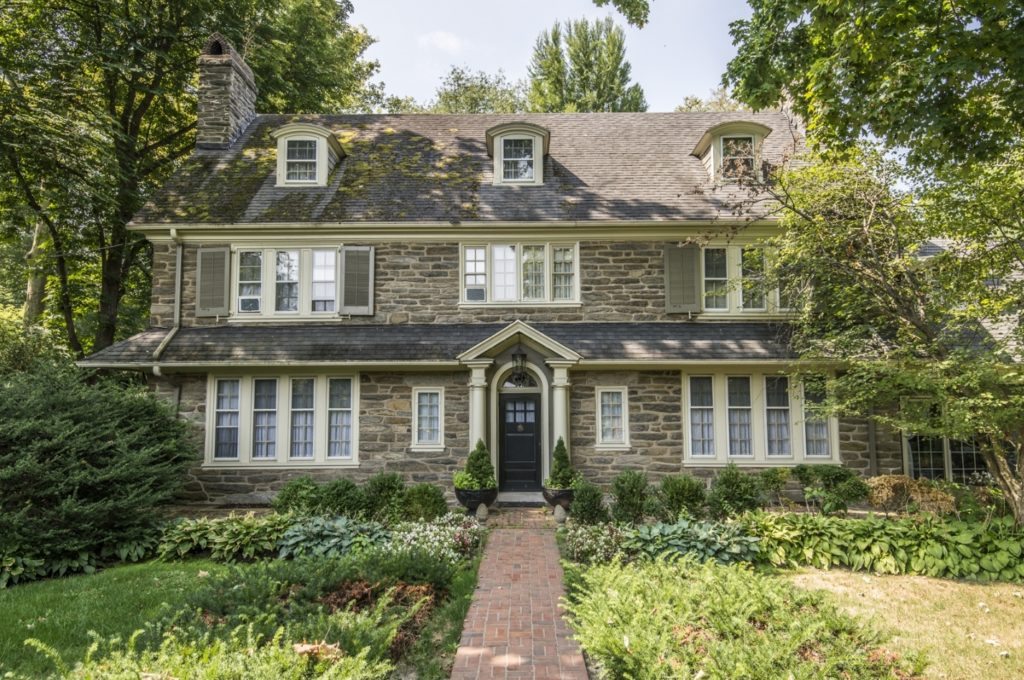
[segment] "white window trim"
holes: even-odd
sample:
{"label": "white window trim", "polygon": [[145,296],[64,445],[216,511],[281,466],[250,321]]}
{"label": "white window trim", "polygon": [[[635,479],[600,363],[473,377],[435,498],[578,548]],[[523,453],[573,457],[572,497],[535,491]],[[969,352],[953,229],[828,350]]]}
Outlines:
{"label": "white window trim", "polygon": [[[595,387],[595,449],[605,451],[626,451],[632,449],[630,433],[629,398],[628,387],[624,386]],[[619,393],[622,397],[623,441],[603,441],[603,428],[601,402],[603,393]]]}
{"label": "white window trim", "polygon": [[[791,409],[799,408],[799,411],[791,411],[802,415],[799,423],[794,422],[792,426],[795,430],[798,426],[801,433],[800,440],[805,460],[810,461],[822,461],[827,462],[835,459],[837,448],[834,438],[837,432],[837,420],[833,417],[827,417],[823,419],[826,426],[826,437],[828,456],[807,454],[807,444],[806,425],[809,418],[807,411],[807,401],[805,391],[805,387],[802,383],[798,388],[791,383],[790,387],[791,395]],[[797,403],[793,405],[792,398],[797,397]]]}
{"label": "white window trim", "polygon": [[[779,289],[769,286],[766,291],[766,307],[756,308],[745,308],[742,304],[742,249],[747,248],[766,248],[756,243],[712,242],[702,247],[700,258],[701,317],[709,319],[723,319],[753,316],[768,319],[780,319],[791,318],[796,310],[791,308],[783,308],[779,306]],[[724,249],[726,253],[727,277],[726,308],[711,309],[704,306],[707,293],[704,251],[708,249]],[[771,254],[766,250],[765,254],[767,259]]]}
{"label": "white window trim", "polygon": [[[762,409],[765,422],[764,434],[766,459],[774,460],[791,460],[795,457],[796,441],[794,422],[794,398],[793,381],[789,376],[765,374],[761,376],[760,384],[763,390]],[[773,410],[783,410],[783,407],[773,407],[768,405],[767,394],[767,383],[770,378],[782,378],[786,380],[787,388],[787,405],[785,409],[787,413],[787,422],[789,434],[789,453],[783,454],[769,454],[768,449],[768,411]]]}
{"label": "white window trim", "polygon": [[[840,464],[838,430],[838,419],[833,416],[826,418],[829,456],[806,456],[805,451],[805,421],[802,388],[793,377],[789,375],[790,419],[791,428],[790,439],[791,455],[767,455],[767,429],[765,409],[766,399],[764,378],[782,375],[773,371],[740,372],[721,364],[696,373],[681,372],[683,439],[683,467],[723,467],[731,463],[744,467],[789,467],[802,462],[818,464]],[[713,393],[715,456],[694,456],[689,417],[690,410],[689,377],[711,377]],[[728,377],[746,377],[751,379],[751,406],[752,456],[729,456],[728,399]]]}
{"label": "white window trim", "polygon": [[[563,242],[511,241],[465,242],[459,244],[459,307],[468,309],[477,308],[500,307],[559,307],[571,308],[583,306],[580,301],[581,271],[579,242]],[[517,300],[493,300],[494,271],[492,250],[494,246],[507,246],[515,246],[516,254]],[[523,246],[545,246],[545,300],[522,300],[523,283],[521,257]],[[466,296],[466,263],[465,252],[467,248],[483,248],[485,252],[485,301],[467,301]],[[573,300],[554,300],[554,281],[553,248],[573,248]]]}
{"label": "white window trim", "polygon": [[[701,310],[711,313],[726,313],[730,312],[731,305],[730,266],[730,248],[724,245],[709,245],[702,248],[700,253],[701,271]],[[726,273],[725,308],[707,308],[706,303],[708,298],[707,293],[707,283],[708,279],[706,261],[706,250],[722,250],[725,252],[726,264]],[[716,278],[716,281],[721,280]]]}
{"label": "white window trim", "polygon": [[[277,142],[277,155],[276,186],[301,187],[307,187],[326,186],[328,170],[328,154],[326,138],[314,135],[297,133],[278,137]],[[287,180],[287,145],[288,141],[316,141],[316,172],[317,176],[315,180]]]}
{"label": "white window trim", "polygon": [[[761,313],[768,312],[768,306],[772,291],[764,283],[767,272],[767,254],[763,246],[749,244],[740,247],[737,253],[737,268],[736,273],[738,284],[737,288],[738,292],[738,310],[742,313]],[[744,285],[743,264],[743,250],[760,250],[762,258],[762,266],[766,269],[759,278],[752,280],[760,280],[764,288],[763,300],[764,304],[758,307],[745,307],[743,300]]]}
{"label": "white window trim", "polygon": [[[758,407],[755,397],[755,387],[757,383],[754,376],[749,374],[726,375],[724,382],[725,390],[725,412],[726,438],[724,442],[727,459],[731,461],[740,460],[753,460],[756,456],[758,443],[762,441],[763,432],[759,432],[763,411]],[[732,449],[732,441],[729,432],[729,416],[732,410],[746,410],[750,412],[750,454],[733,454]],[[747,380],[749,390],[750,404],[746,406],[733,406],[728,396],[728,383],[730,378],[743,378]]]}
{"label": "white window trim", "polygon": [[[720,134],[715,140],[714,146],[715,152],[715,175],[718,182],[725,184],[737,184],[742,182],[761,181],[760,152],[762,137],[756,133],[734,132]],[[753,163],[753,176],[741,178],[731,177],[725,177],[723,172],[724,158],[724,140],[736,138],[748,138],[752,139]]]}
{"label": "white window trim", "polygon": [[[336,319],[340,316],[347,316],[339,312],[342,292],[341,269],[341,252],[343,244],[304,245],[300,246],[256,244],[232,246],[230,321],[278,321],[286,319],[314,320],[319,319]],[[298,311],[276,311],[276,253],[280,252],[299,252],[299,298]],[[334,278],[335,298],[335,311],[312,312],[313,268],[313,251],[329,251],[334,253],[335,271]],[[242,252],[262,252],[262,272],[260,306],[260,312],[239,312],[239,277]]]}
{"label": "white window trim", "polygon": [[[261,371],[249,374],[227,372],[207,375],[207,410],[203,468],[284,468],[291,469],[337,467],[358,467],[359,460],[359,373],[339,373],[317,374],[305,372],[281,373]],[[275,458],[252,458],[253,417],[252,413],[254,380],[273,377],[278,380],[277,437]],[[328,420],[328,380],[337,378],[351,379],[352,423],[351,458],[327,458]],[[218,380],[239,380],[239,434],[238,457],[230,459],[214,459],[216,411],[216,385]],[[291,380],[302,378],[314,378],[314,458],[291,458]]]}
{"label": "white window trim", "polygon": [[[684,416],[683,420],[685,431],[685,447],[688,457],[696,461],[709,461],[713,462],[717,460],[721,446],[718,429],[719,414],[720,410],[715,387],[716,383],[715,376],[710,374],[688,374],[683,376],[683,406]],[[694,378],[710,378],[712,389],[712,421],[713,451],[711,455],[703,454],[698,455],[694,453],[694,447],[692,431],[692,412],[694,408],[706,409],[710,407],[693,405],[692,401],[690,381]]]}
{"label": "white window trim", "polygon": [[[494,139],[494,155],[493,181],[494,185],[513,186],[538,186],[543,184],[543,168],[544,164],[543,143],[543,137],[536,135],[514,132],[501,135]],[[532,141],[534,155],[533,162],[534,176],[532,180],[504,180],[504,140],[528,139]]]}
{"label": "white window trim", "polygon": [[[411,404],[412,418],[411,444],[409,448],[412,451],[442,451],[446,448],[444,423],[445,419],[445,394],[444,387],[415,387],[412,391],[412,400]],[[420,394],[434,393],[439,395],[439,409],[438,442],[419,443],[418,439],[419,433],[419,406],[418,401]]]}

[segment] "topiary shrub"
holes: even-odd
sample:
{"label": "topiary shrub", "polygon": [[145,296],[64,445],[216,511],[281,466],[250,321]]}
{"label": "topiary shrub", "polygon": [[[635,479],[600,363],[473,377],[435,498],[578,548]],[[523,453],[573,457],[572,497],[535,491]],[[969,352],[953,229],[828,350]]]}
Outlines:
{"label": "topiary shrub", "polygon": [[488,449],[482,440],[478,440],[477,444],[468,457],[465,469],[456,473],[454,477],[454,486],[459,489],[472,490],[493,489],[498,488],[494,470]]}
{"label": "topiary shrub", "polygon": [[713,479],[708,496],[708,508],[711,515],[716,518],[724,518],[761,507],[760,484],[756,476],[744,473],[734,463],[730,463]]}
{"label": "topiary shrub", "polygon": [[550,477],[544,483],[544,487],[551,489],[556,489],[560,490],[572,488],[574,482],[577,476],[571,465],[563,437],[559,437],[554,450]]}
{"label": "topiary shrub", "polygon": [[366,493],[351,480],[343,478],[330,481],[319,488],[319,498],[316,507],[321,514],[346,517],[356,519],[366,517],[368,506]]}
{"label": "topiary shrub", "polygon": [[446,514],[449,510],[443,491],[435,485],[427,483],[422,483],[413,486],[406,490],[403,502],[403,513],[406,519],[413,520],[425,520],[429,521]]}
{"label": "topiary shrub", "polygon": [[707,493],[704,482],[689,475],[684,474],[667,476],[662,479],[658,493],[659,498],[660,518],[666,522],[673,522],[681,517],[700,518],[704,513]]}
{"label": "topiary shrub", "polygon": [[399,473],[385,473],[381,472],[368,479],[363,489],[367,503],[367,514],[369,518],[387,524],[392,524],[402,520],[405,491],[405,481]]}
{"label": "topiary shrub", "polygon": [[571,508],[571,515],[574,521],[581,524],[592,525],[610,522],[609,513],[604,503],[603,494],[600,488],[589,482],[578,479],[574,486],[574,496]]}
{"label": "topiary shrub", "polygon": [[619,522],[634,524],[642,524],[650,499],[650,489],[647,477],[643,472],[629,470],[622,472],[612,482],[612,518]]}
{"label": "topiary shrub", "polygon": [[[30,372],[11,372],[0,383],[0,524],[0,560],[30,564],[41,559],[44,574],[86,570],[104,562],[141,558],[156,544],[162,519],[161,506],[171,502],[183,483],[187,467],[198,460],[198,453],[190,442],[185,424],[176,418],[171,409],[142,388],[84,374],[73,367],[40,364]],[[35,568],[20,574],[40,574]]]}
{"label": "topiary shrub", "polygon": [[308,475],[289,480],[272,499],[272,506],[278,513],[315,514],[319,511],[321,499],[320,488]]}

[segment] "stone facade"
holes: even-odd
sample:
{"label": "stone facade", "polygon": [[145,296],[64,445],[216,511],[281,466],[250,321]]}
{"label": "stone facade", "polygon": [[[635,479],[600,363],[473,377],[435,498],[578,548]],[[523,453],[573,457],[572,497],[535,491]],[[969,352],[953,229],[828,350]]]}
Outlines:
{"label": "stone facade", "polygon": [[254,118],[257,89],[251,69],[223,36],[215,33],[206,43],[198,60],[199,74],[199,86],[196,147],[200,149],[226,149]]}

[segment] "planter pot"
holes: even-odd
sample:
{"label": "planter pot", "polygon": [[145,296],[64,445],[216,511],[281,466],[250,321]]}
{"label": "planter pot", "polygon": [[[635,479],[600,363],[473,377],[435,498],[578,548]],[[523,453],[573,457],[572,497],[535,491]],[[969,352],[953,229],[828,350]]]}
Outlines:
{"label": "planter pot", "polygon": [[542,491],[543,497],[547,503],[553,507],[560,506],[568,512],[573,499],[573,489],[550,489],[543,486]]}
{"label": "planter pot", "polygon": [[471,512],[475,512],[478,506],[482,504],[489,507],[497,498],[498,492],[498,488],[486,489],[461,489],[456,487],[454,492],[459,503],[465,507]]}

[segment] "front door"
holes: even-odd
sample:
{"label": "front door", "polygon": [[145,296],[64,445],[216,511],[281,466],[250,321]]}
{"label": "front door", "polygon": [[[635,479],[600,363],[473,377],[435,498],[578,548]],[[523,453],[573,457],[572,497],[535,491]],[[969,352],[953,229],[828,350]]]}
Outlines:
{"label": "front door", "polygon": [[500,427],[499,486],[501,490],[512,491],[538,491],[541,485],[540,400],[538,394],[508,394],[500,396]]}

